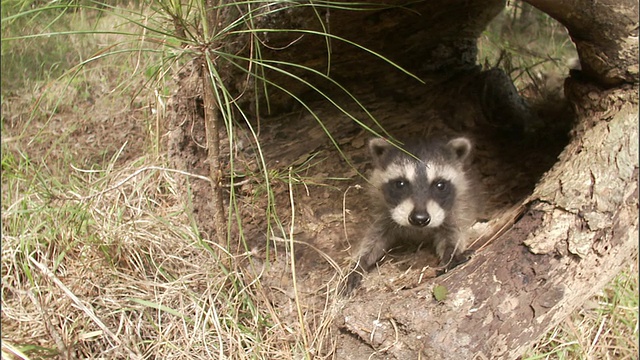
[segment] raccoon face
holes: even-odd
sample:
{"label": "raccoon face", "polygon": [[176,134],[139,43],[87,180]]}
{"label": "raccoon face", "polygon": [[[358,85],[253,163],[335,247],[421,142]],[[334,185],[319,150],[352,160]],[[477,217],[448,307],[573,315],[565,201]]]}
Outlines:
{"label": "raccoon face", "polygon": [[374,162],[374,169],[370,180],[383,199],[392,220],[400,226],[420,228],[435,228],[441,226],[456,204],[457,197],[468,189],[464,171],[464,162],[471,150],[471,142],[467,139],[462,137],[446,142],[434,139],[408,144],[405,148],[409,154],[398,149],[383,139],[373,139],[368,143]]}

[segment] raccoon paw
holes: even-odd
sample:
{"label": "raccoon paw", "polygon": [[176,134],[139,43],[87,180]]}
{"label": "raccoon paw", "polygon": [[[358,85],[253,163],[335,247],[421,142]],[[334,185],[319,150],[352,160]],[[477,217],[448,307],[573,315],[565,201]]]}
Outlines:
{"label": "raccoon paw", "polygon": [[360,284],[363,277],[362,273],[354,270],[342,281],[340,292],[340,295],[345,296],[349,296]]}
{"label": "raccoon paw", "polygon": [[470,260],[475,251],[469,248],[468,250],[450,257],[450,260],[445,262],[446,258],[442,260],[440,264],[441,268],[436,271],[436,277],[444,274],[450,270]]}

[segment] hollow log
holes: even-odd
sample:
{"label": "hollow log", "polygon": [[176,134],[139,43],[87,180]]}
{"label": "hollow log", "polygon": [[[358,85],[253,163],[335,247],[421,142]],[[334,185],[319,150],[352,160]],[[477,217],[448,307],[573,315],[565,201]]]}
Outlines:
{"label": "hollow log", "polygon": [[[362,3],[344,4],[352,10],[344,10],[320,6],[314,8],[290,9],[283,15],[272,17],[268,16],[258,21],[257,26],[272,27],[283,29],[306,29],[320,33],[329,33],[330,37],[297,32],[269,32],[259,36],[261,44],[266,45],[261,53],[264,58],[293,63],[311,68],[332,78],[356,95],[373,94],[383,101],[410,97],[463,72],[478,72],[476,40],[489,23],[505,6],[505,0],[460,0],[448,1],[445,7],[440,2],[396,0],[392,1],[375,0]],[[279,72],[266,70],[266,75],[273,83],[281,85],[304,100],[313,100],[317,93],[305,85]],[[297,104],[289,96],[273,86],[267,86],[268,91],[258,93],[256,97],[265,103],[267,96],[273,115],[288,111]],[[293,67],[280,67],[310,81],[322,91],[335,98],[345,96],[342,92],[322,78]],[[411,73],[413,77],[403,72],[391,63]],[[429,85],[420,87],[420,81],[425,82]]]}
{"label": "hollow log", "polygon": [[[364,353],[342,352],[338,343],[336,351],[340,359],[365,359],[375,352],[389,359],[513,359],[611,279],[638,251],[638,36],[637,1],[527,1],[565,25],[577,46],[582,68],[565,81],[565,92],[577,115],[571,139],[554,166],[540,180],[532,193],[520,205],[521,216],[511,228],[463,265],[416,288],[392,292],[359,292],[344,306],[337,326],[366,345]],[[427,92],[441,92],[440,84],[481,78],[480,83],[469,80],[458,87],[464,88],[443,112],[454,111],[459,100],[477,92],[477,122],[500,122],[505,113],[526,112],[519,99],[501,103],[503,86],[492,87],[491,81],[502,76],[482,76],[476,61],[476,40],[492,18],[505,6],[505,1],[461,1],[439,2],[390,1],[372,1],[386,5],[364,11],[303,7],[275,13],[260,20],[257,26],[324,31],[367,47],[417,76],[423,83],[374,56],[342,41],[297,32],[259,34],[264,59],[293,62],[327,74],[354,93],[380,101],[409,103]],[[190,140],[191,123],[176,121],[175,151],[193,152],[195,173],[206,157]],[[313,92],[306,85],[274,71],[267,71],[267,77],[302,99],[313,98]],[[271,113],[286,113],[295,103],[291,97],[267,85]],[[311,80],[332,97],[337,89],[311,73],[289,68],[291,72]],[[433,297],[434,285],[446,287],[449,296],[439,302]],[[252,88],[242,74],[235,85],[240,94]],[[209,212],[207,202],[197,206],[201,215]],[[266,94],[258,92],[257,97],[264,100]]]}

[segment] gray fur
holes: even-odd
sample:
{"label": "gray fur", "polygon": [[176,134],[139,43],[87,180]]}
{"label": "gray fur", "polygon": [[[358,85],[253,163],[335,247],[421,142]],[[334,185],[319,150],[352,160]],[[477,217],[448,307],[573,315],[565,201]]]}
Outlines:
{"label": "gray fur", "polygon": [[469,178],[467,171],[472,145],[467,138],[459,137],[447,141],[436,138],[429,138],[407,144],[404,148],[414,156],[405,153],[383,139],[377,138],[369,140],[369,147],[373,162],[374,168],[370,177],[372,208],[376,219],[360,243],[353,270],[348,277],[346,291],[349,292],[358,286],[364,272],[368,271],[390,248],[399,243],[432,243],[443,267],[455,266],[455,258],[461,255],[467,248],[467,231],[476,220],[477,206],[474,184]]}

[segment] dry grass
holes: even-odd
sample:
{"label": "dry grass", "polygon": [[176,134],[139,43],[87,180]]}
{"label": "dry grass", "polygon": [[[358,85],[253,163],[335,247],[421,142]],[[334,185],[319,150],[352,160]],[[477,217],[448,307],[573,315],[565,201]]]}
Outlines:
{"label": "dry grass", "polygon": [[233,255],[211,243],[202,242],[179,198],[175,177],[182,175],[155,167],[146,171],[126,164],[109,173],[79,171],[74,175],[81,178],[52,190],[44,197],[39,190],[25,196],[19,189],[3,199],[3,246],[2,269],[3,280],[2,309],[3,343],[35,357],[56,353],[66,358],[104,356],[121,358],[223,358],[231,353],[237,358],[253,358],[257,353],[262,358],[286,358],[300,352],[295,334],[305,334],[284,326],[270,306],[259,277],[250,277],[241,264],[250,254]]}
{"label": "dry grass", "polygon": [[[232,254],[215,244],[201,239],[184,201],[181,177],[188,177],[195,181],[203,181],[198,177],[165,168],[161,161],[142,155],[127,161],[120,160],[126,145],[104,164],[94,164],[94,170],[76,168],[66,153],[81,138],[69,136],[56,143],[48,158],[60,160],[53,167],[38,159],[41,148],[28,145],[30,139],[3,141],[2,300],[3,353],[8,358],[38,358],[56,355],[63,358],[171,358],[175,359],[246,358],[300,358],[331,345],[323,344],[333,315],[334,301],[327,291],[325,313],[305,312],[299,320],[273,309],[269,292],[260,281],[268,271],[265,264],[253,263],[251,253]],[[86,128],[93,128],[101,123],[92,119],[81,124]],[[47,131],[39,134],[40,139],[54,135]],[[307,307],[296,300],[290,302],[292,306]]]}
{"label": "dry grass", "polygon": [[[201,238],[190,214],[183,180],[202,181],[199,177],[167,168],[156,120],[161,113],[164,88],[146,88],[144,72],[160,60],[133,51],[85,66],[75,77],[54,78],[54,73],[33,72],[31,78],[15,78],[24,85],[2,89],[2,358],[142,358],[201,359],[220,358],[302,358],[315,351],[321,351],[332,344],[324,343],[332,314],[306,311],[301,318],[282,318],[261,281],[270,264],[253,263],[251,253],[231,254],[225,249]],[[94,44],[125,43],[122,39],[97,34],[70,41],[64,38],[45,39],[84,57],[91,56]],[[100,18],[93,29],[109,28],[121,18]],[[86,19],[77,14],[70,14],[71,26],[86,26]],[[9,28],[9,32],[36,33],[43,30],[30,27],[21,29]],[[3,53],[10,48],[22,48],[19,42],[3,45]],[[38,49],[38,41],[26,40],[21,44]],[[325,311],[329,312],[333,302],[327,294]],[[74,57],[61,66],[68,68],[78,60]],[[3,61],[3,73],[11,67]],[[44,55],[23,53],[24,57]]]}

